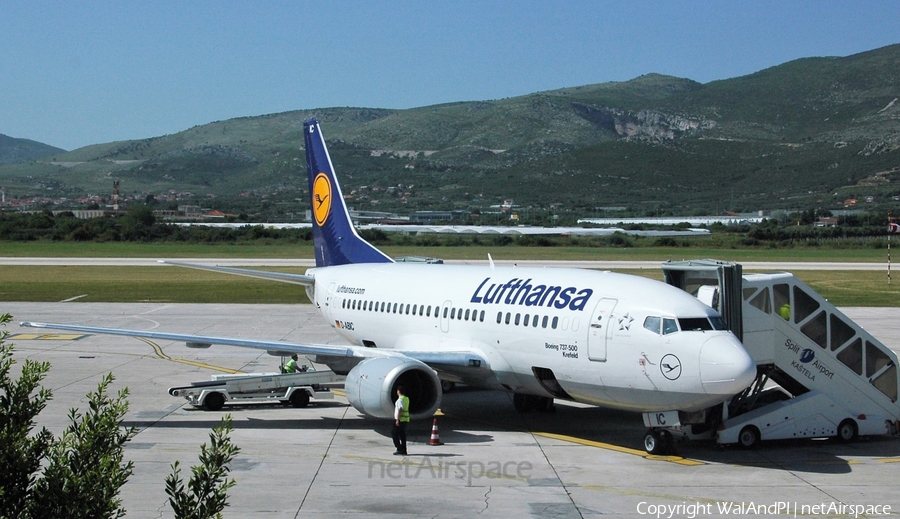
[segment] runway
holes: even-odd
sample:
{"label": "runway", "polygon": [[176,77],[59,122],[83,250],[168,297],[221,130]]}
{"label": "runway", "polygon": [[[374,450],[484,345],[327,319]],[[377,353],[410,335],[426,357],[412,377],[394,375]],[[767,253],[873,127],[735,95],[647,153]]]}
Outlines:
{"label": "runway", "polygon": [[[676,456],[647,456],[640,447],[644,429],[639,415],[565,403],[558,404],[556,413],[516,414],[508,394],[463,388],[445,395],[438,427],[442,446],[430,446],[431,421],[411,425],[409,457],[393,457],[388,422],[365,419],[341,397],[302,409],[252,405],[211,412],[195,409],[167,393],[167,388],[208,379],[216,367],[247,372],[276,371],[279,359],[255,351],[230,347],[190,350],[181,343],[158,342],[163,357],[149,344],[136,339],[96,336],[34,336],[35,330],[8,325],[19,362],[25,357],[53,364],[44,385],[53,390],[53,399],[38,420],[58,435],[68,423],[68,409],[86,406],[85,396],[107,371],[116,374],[115,389],[128,386],[130,407],[125,422],[139,430],[125,451],[136,467],[121,494],[129,518],[171,517],[163,483],[173,461],[180,460],[183,474],[196,463],[200,447],[225,413],[232,413],[235,429],[231,439],[242,449],[232,467],[236,485],[230,492],[225,517],[565,517],[654,517],[662,509],[665,517],[755,516],[763,506],[782,516],[803,515],[807,517],[853,517],[824,511],[846,505],[891,507],[891,514],[900,511],[900,495],[896,490],[896,468],[900,462],[900,437],[877,437],[846,445],[827,440],[771,442],[754,451],[718,448],[712,442],[679,443]],[[341,342],[311,305],[242,305],[62,303],[3,303],[1,311],[11,313],[15,320],[49,321],[303,342]],[[900,309],[844,308],[844,312],[897,352],[900,348]],[[738,507],[744,514],[725,513]]]}

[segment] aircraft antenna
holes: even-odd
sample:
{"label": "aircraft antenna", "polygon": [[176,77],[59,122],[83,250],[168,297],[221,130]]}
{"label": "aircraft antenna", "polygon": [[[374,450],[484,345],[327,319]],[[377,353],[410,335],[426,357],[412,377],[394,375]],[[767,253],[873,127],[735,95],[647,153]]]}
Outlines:
{"label": "aircraft antenna", "polygon": [[488,255],[489,265],[492,270],[495,268],[495,265],[492,258],[490,253],[488,253]]}

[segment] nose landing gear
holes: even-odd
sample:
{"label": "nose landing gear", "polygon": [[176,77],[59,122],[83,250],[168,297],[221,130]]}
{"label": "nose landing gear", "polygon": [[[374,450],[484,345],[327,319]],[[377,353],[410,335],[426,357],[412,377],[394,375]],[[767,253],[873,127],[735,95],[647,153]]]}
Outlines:
{"label": "nose landing gear", "polygon": [[644,448],[648,454],[659,455],[663,455],[671,453],[673,446],[673,441],[672,434],[665,430],[652,428],[649,429],[644,438]]}

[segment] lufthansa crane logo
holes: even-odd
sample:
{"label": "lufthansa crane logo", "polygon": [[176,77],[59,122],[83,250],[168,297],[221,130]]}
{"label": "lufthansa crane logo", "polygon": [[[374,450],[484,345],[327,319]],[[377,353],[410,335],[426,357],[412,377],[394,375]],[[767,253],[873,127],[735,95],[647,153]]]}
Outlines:
{"label": "lufthansa crane logo", "polygon": [[332,193],[331,184],[326,174],[320,172],[314,180],[312,194],[312,210],[316,224],[320,227],[324,225],[329,216],[332,198]]}
{"label": "lufthansa crane logo", "polygon": [[681,363],[677,356],[671,354],[667,354],[662,359],[660,363],[660,369],[663,376],[669,380],[675,380],[680,377],[682,369]]}

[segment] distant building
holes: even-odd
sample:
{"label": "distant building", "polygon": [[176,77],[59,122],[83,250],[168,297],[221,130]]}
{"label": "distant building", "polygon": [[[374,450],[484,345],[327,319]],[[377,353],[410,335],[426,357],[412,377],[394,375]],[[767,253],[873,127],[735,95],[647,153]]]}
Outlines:
{"label": "distant building", "polygon": [[54,215],[56,215],[62,212],[72,212],[77,219],[88,219],[97,218],[105,216],[111,216],[124,214],[123,212],[104,209],[91,209],[89,210],[79,209],[68,211],[53,211]]}
{"label": "distant building", "polygon": [[178,209],[178,215],[186,217],[200,217],[202,214],[202,209],[200,206],[192,205],[179,205],[177,209]]}
{"label": "distant building", "polygon": [[448,221],[453,220],[453,213],[448,211],[414,211],[410,213],[410,220],[416,222],[423,222],[423,223],[439,221]]}

